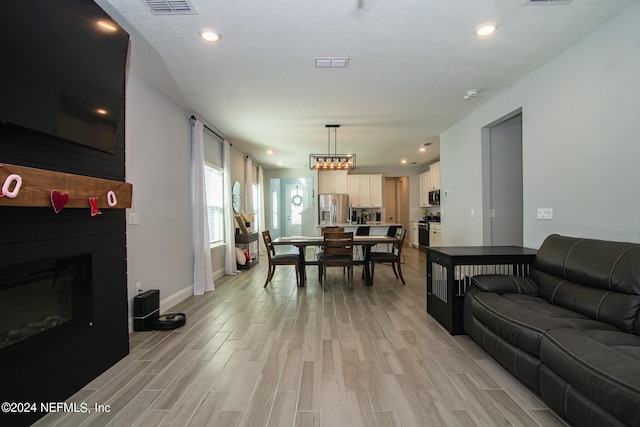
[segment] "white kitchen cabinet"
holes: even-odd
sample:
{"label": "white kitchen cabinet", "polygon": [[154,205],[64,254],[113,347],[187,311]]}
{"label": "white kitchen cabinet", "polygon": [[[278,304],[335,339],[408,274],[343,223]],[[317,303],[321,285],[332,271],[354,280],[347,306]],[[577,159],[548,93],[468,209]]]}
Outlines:
{"label": "white kitchen cabinet", "polygon": [[372,207],[384,207],[384,176],[381,174],[374,174],[370,176],[370,201]]}
{"label": "white kitchen cabinet", "polygon": [[349,202],[352,207],[357,208],[364,208],[383,207],[383,201],[384,179],[382,174],[352,174],[348,176],[348,191],[350,199]]}
{"label": "white kitchen cabinet", "polygon": [[411,222],[410,239],[410,243],[414,248],[418,248],[419,246],[419,233],[418,222],[413,221]]}
{"label": "white kitchen cabinet", "polygon": [[439,161],[430,165],[430,186],[431,190],[439,190],[440,188],[440,163]]}
{"label": "white kitchen cabinet", "polygon": [[429,223],[429,246],[432,247],[437,247],[441,246],[441,224],[437,223]]}
{"label": "white kitchen cabinet", "polygon": [[420,207],[430,207],[429,200],[429,191],[431,191],[431,171],[427,171],[419,175],[420,203]]}
{"label": "white kitchen cabinet", "polygon": [[318,194],[337,193],[348,193],[348,186],[347,179],[348,175],[347,171],[318,171]]}

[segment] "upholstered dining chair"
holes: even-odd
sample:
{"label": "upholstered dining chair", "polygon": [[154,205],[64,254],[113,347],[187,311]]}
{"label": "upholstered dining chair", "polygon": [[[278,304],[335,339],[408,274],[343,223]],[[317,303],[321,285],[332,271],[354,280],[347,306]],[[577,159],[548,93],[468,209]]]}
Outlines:
{"label": "upholstered dining chair", "polygon": [[401,236],[397,242],[393,243],[393,248],[387,252],[370,252],[371,272],[372,281],[374,277],[375,265],[377,263],[390,263],[395,276],[401,280],[403,285],[405,282],[401,269],[401,262],[402,250],[407,232],[407,229],[401,231]]}
{"label": "upholstered dining chair", "polygon": [[277,254],[275,250],[275,246],[273,245],[269,230],[267,230],[262,232],[263,239],[267,250],[268,260],[268,274],[264,286],[265,288],[272,279],[275,272],[275,267],[278,265],[295,265],[296,284],[299,286],[299,255],[293,253]]}
{"label": "upholstered dining chair", "polygon": [[353,232],[325,232],[323,236],[324,250],[322,254],[317,258],[321,262],[322,270],[321,276],[323,287],[325,289],[327,273],[326,271],[327,267],[342,267],[347,269],[351,285],[353,286]]}

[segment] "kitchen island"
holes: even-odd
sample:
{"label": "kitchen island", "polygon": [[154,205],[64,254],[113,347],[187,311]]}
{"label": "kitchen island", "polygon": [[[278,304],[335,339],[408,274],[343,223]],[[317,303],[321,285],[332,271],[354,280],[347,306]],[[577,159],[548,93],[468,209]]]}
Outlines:
{"label": "kitchen island", "polygon": [[381,222],[372,222],[374,221],[363,224],[349,223],[321,224],[318,227],[318,234],[320,234],[320,229],[326,227],[339,227],[344,228],[344,231],[348,232],[352,232],[356,233],[357,227],[370,227],[369,235],[387,235],[390,226],[395,226],[399,231],[402,227],[402,224],[397,223]]}

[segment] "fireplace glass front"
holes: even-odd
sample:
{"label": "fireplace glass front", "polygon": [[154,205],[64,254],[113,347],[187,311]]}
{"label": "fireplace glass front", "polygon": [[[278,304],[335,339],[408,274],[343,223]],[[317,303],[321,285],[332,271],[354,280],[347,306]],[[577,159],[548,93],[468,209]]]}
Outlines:
{"label": "fireplace glass front", "polygon": [[0,311],[3,319],[0,323],[0,353],[13,348],[24,346],[31,342],[45,344],[49,337],[59,339],[58,334],[73,334],[91,325],[91,272],[92,268],[91,255],[86,254],[78,256],[55,258],[0,267]]}

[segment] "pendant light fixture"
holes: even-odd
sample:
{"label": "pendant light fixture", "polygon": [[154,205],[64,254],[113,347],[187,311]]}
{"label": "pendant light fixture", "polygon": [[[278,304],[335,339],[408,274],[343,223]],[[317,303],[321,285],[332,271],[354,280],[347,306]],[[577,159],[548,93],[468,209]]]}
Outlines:
{"label": "pendant light fixture", "polygon": [[[356,168],[356,158],[355,154],[337,154],[337,129],[341,126],[338,124],[327,124],[326,126],[328,133],[328,147],[327,154],[309,154],[309,169],[314,170],[352,170]],[[332,128],[334,135],[334,151],[332,155],[330,147]]]}

